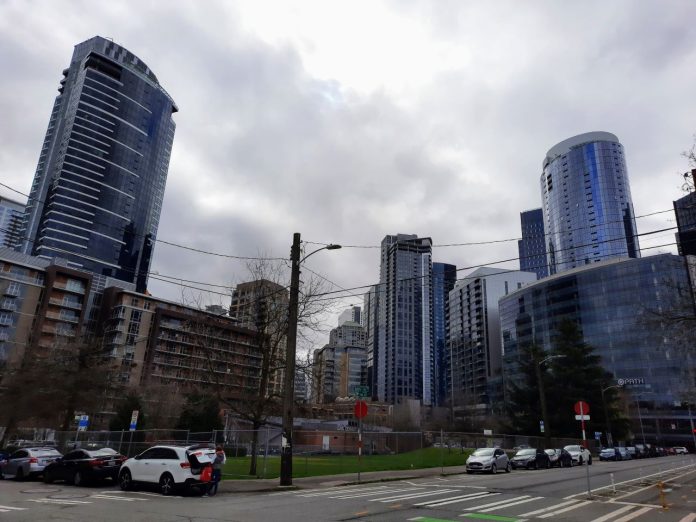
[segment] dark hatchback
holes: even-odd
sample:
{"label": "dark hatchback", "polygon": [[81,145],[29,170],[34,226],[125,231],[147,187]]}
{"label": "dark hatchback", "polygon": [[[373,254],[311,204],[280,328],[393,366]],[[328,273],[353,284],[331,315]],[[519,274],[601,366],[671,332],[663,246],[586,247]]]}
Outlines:
{"label": "dark hatchback", "polygon": [[523,468],[530,469],[551,468],[551,462],[548,454],[542,449],[527,448],[529,449],[520,449],[511,460],[512,468],[515,469]]}
{"label": "dark hatchback", "polygon": [[109,448],[101,448],[99,449],[78,449],[71,451],[61,458],[47,466],[44,470],[44,482],[63,481],[79,486],[92,482],[109,478],[116,482],[119,470],[126,457]]}
{"label": "dark hatchback", "polygon": [[572,467],[573,465],[572,457],[569,452],[564,449],[561,448],[557,449],[546,449],[545,452],[549,455],[551,467]]}

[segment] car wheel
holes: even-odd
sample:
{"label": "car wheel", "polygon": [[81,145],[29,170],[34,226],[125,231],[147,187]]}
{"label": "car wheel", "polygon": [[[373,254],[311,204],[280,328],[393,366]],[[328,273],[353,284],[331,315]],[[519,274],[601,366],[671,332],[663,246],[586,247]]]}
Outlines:
{"label": "car wheel", "polygon": [[126,491],[132,489],[133,482],[132,477],[130,471],[127,469],[122,471],[119,475],[119,485],[121,490]]}
{"label": "car wheel", "polygon": [[583,456],[579,457],[578,465],[583,465],[583,457],[581,457]]}
{"label": "car wheel", "polygon": [[508,462],[506,467],[505,470],[506,473],[510,473],[512,469],[511,463],[509,462]]}
{"label": "car wheel", "polygon": [[84,485],[84,478],[82,473],[79,470],[74,473],[72,480],[73,485],[78,487]]}
{"label": "car wheel", "polygon": [[496,474],[497,472],[497,468],[496,464],[492,464],[491,467],[490,473],[492,474]]}
{"label": "car wheel", "polygon": [[174,478],[168,473],[166,473],[161,476],[160,481],[159,480],[160,491],[163,495],[167,496],[172,494],[175,486]]}
{"label": "car wheel", "polygon": [[44,483],[49,484],[53,483],[54,479],[51,472],[49,471],[44,471],[43,479]]}

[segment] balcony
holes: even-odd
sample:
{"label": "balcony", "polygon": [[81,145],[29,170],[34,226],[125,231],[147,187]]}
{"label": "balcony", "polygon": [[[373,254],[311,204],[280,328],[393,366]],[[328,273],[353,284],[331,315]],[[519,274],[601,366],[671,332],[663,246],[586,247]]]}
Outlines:
{"label": "balcony", "polygon": [[49,303],[53,305],[80,310],[82,309],[82,303],[65,299],[55,298],[49,298]]}
{"label": "balcony", "polygon": [[15,286],[11,284],[3,291],[3,295],[11,297],[18,297],[20,294],[20,290],[18,286]]}
{"label": "balcony", "polygon": [[75,323],[79,323],[79,317],[69,316],[65,314],[60,314],[53,312],[48,312],[44,315],[48,318],[54,320],[70,322]]}
{"label": "balcony", "polygon": [[85,295],[85,291],[84,287],[79,287],[75,285],[69,285],[62,283],[57,282],[53,284],[53,288],[54,288],[81,295]]}
{"label": "balcony", "polygon": [[17,305],[15,301],[11,299],[3,299],[0,303],[0,310],[5,311],[13,311],[11,312],[17,311]]}

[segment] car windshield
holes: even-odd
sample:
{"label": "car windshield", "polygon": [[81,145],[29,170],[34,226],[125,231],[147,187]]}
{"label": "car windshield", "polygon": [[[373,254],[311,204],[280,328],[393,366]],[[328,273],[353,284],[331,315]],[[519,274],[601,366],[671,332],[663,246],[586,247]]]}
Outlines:
{"label": "car windshield", "polygon": [[517,452],[516,456],[523,456],[530,455],[534,455],[536,454],[536,450],[534,449],[522,449]]}
{"label": "car windshield", "polygon": [[566,446],[564,449],[570,452],[580,452],[581,450],[580,446],[578,445],[568,445],[570,446]]}
{"label": "car windshield", "polygon": [[494,453],[495,449],[493,448],[484,448],[480,449],[477,449],[473,454],[473,456],[492,456]]}
{"label": "car windshield", "polygon": [[548,455],[552,456],[556,454],[556,451],[553,449],[546,449],[545,451]]}
{"label": "car windshield", "polygon": [[37,457],[54,456],[61,456],[61,455],[57,450],[51,449],[39,449],[37,450],[33,450],[31,451],[32,455],[39,456]]}

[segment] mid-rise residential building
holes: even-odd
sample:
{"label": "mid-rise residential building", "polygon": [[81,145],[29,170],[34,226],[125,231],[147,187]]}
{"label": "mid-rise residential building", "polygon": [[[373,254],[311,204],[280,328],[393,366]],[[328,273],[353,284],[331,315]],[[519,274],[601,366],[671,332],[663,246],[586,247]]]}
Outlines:
{"label": "mid-rise residential building", "polygon": [[687,268],[687,258],[669,254],[663,254],[636,259],[612,259],[566,271],[525,286],[500,299],[500,322],[504,351],[504,377],[508,385],[523,382],[519,367],[525,348],[533,344],[546,351],[553,349],[558,327],[565,319],[575,323],[582,335],[583,341],[594,348],[604,368],[613,378],[613,384],[622,385],[633,432],[638,440],[644,432],[647,441],[668,445],[692,443],[687,411],[678,407],[694,393],[693,370],[695,366],[693,335],[675,322],[675,317],[685,325],[695,322],[694,303]]}
{"label": "mid-rise residential building", "polygon": [[373,345],[367,349],[373,353],[368,362],[372,364],[373,394],[380,401],[395,403],[409,399],[421,400],[424,405],[432,405],[434,392],[433,371],[434,362],[432,298],[432,261],[431,256],[432,242],[430,238],[419,238],[415,235],[398,234],[385,236],[381,245],[380,283],[376,289],[378,296],[376,303],[376,338],[372,338]]}
{"label": "mid-rise residential building", "polygon": [[438,406],[444,405],[449,397],[448,391],[449,367],[449,353],[446,347],[446,343],[448,328],[449,304],[449,292],[454,288],[457,278],[457,270],[455,265],[435,262],[432,266],[433,314],[433,343],[434,351],[433,380],[434,386],[433,405]]}
{"label": "mid-rise residential building", "polygon": [[25,210],[25,205],[19,202],[0,196],[0,247],[15,249],[20,247],[22,243],[22,233],[23,217]]}
{"label": "mid-rise residential building", "polygon": [[361,318],[361,306],[352,306],[345,310],[339,315],[338,322],[339,326],[346,322],[352,322],[360,324],[362,323]]}
{"label": "mid-rise residential building", "polygon": [[535,281],[536,274],[529,272],[482,267],[458,281],[453,290],[449,294],[449,333],[447,342],[451,360],[450,375],[450,399],[453,411],[478,410],[485,413],[494,401],[498,392],[492,388],[493,380],[500,377],[502,365],[502,346],[500,334],[500,319],[498,305],[500,299]]}
{"label": "mid-rise residential building", "polygon": [[377,324],[378,326],[378,303],[380,294],[379,285],[374,285],[369,291],[364,294],[363,305],[361,317],[366,337],[366,381],[372,401],[377,400],[377,371],[378,355],[380,351]]}
{"label": "mid-rise residential building", "polygon": [[64,70],[52,111],[24,216],[23,252],[45,258],[61,257],[67,260],[69,266],[134,283],[138,291],[146,290],[149,269],[157,234],[175,128],[172,116],[178,109],[151,69],[134,54],[110,40],[98,36],[76,45],[69,67]]}
{"label": "mid-rise residential building", "polygon": [[641,257],[623,147],[616,136],[607,132],[591,132],[569,138],[552,147],[544,158],[540,183],[549,273],[554,274],[577,267],[617,257]]}
{"label": "mid-rise residential building", "polygon": [[[678,230],[676,234],[678,250],[680,255],[696,255],[696,190],[673,202]],[[696,168],[690,172],[695,183],[696,181]]]}
{"label": "mid-rise residential building", "polygon": [[541,208],[521,212],[520,216],[522,239],[518,241],[519,262],[521,271],[532,272],[536,273],[538,279],[545,278],[548,274],[548,269],[546,251],[546,242],[543,212]]}

